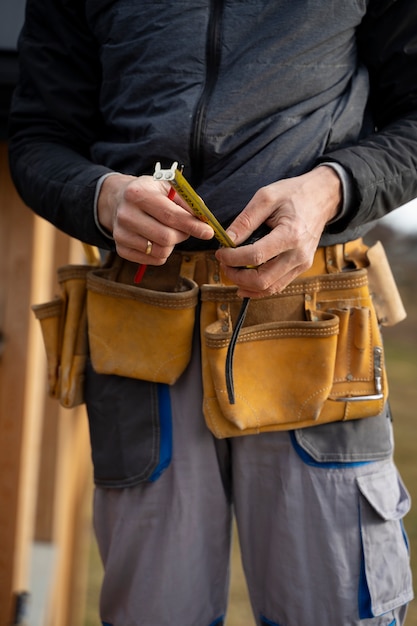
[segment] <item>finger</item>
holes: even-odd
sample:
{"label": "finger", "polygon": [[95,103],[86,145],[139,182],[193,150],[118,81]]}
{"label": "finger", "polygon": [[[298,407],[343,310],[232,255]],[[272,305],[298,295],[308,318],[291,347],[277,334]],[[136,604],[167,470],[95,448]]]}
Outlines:
{"label": "finger", "polygon": [[[150,214],[134,205],[129,204],[120,207],[113,228],[113,235],[119,253],[131,260],[139,260],[138,254],[134,254],[132,259],[132,252],[136,250],[139,253],[143,252],[148,240],[154,243],[152,256],[161,259],[166,259],[172,251],[175,245],[187,239],[189,234],[178,229],[165,224],[152,214]],[[184,209],[180,209],[169,200],[166,201],[175,207],[174,212],[178,210],[185,214]],[[209,237],[213,233],[209,227]]]}
{"label": "finger", "polygon": [[[198,219],[188,210],[182,206],[182,201],[177,194],[172,198],[169,197],[170,186],[166,183],[162,183],[158,181],[150,181],[131,183],[125,194],[125,204],[132,208],[135,208],[145,214],[153,218],[158,222],[165,225],[176,231],[180,232],[187,237],[191,236],[203,239],[209,239],[213,237],[213,229],[207,224]],[[134,214],[129,213],[129,220],[135,220]],[[152,236],[157,238],[157,234]],[[137,230],[141,231],[140,226]]]}
{"label": "finger", "polygon": [[214,235],[214,231],[212,227],[195,215],[188,206],[184,207],[179,202],[181,199],[177,194],[178,203],[170,201],[170,206],[164,207],[164,213],[162,219],[164,223],[179,231],[187,236],[194,237],[205,240],[211,239]]}
{"label": "finger", "polygon": [[227,266],[222,266],[222,270],[227,279],[233,284],[237,285],[239,289],[239,296],[243,292],[251,297],[254,294],[268,294],[274,282],[272,276],[267,274],[269,272],[259,272],[260,268],[253,269],[245,268],[235,268]]}
{"label": "finger", "polygon": [[244,269],[221,265],[226,278],[239,287],[238,295],[244,297],[262,297],[279,293],[289,285],[289,283],[307,269],[306,263],[297,263],[291,253],[285,252],[267,263],[262,265],[255,269]]}
{"label": "finger", "polygon": [[243,244],[236,248],[221,248],[216,252],[216,256],[220,262],[231,267],[235,267],[239,268],[246,267],[257,267],[266,263],[280,254],[287,246],[277,239],[276,233],[271,232],[254,242],[247,245]]}
{"label": "finger", "polygon": [[271,284],[266,288],[261,290],[259,289],[253,289],[242,287],[238,287],[237,295],[242,298],[247,297],[257,299],[275,295],[280,293],[294,280],[295,280],[300,273],[298,269],[296,269],[280,277],[279,281],[277,281]]}
{"label": "finger", "polygon": [[121,244],[116,244],[116,251],[119,256],[133,262],[142,264],[153,265],[163,265],[172,252],[172,248],[168,249],[162,248],[150,240],[142,239],[141,248],[134,248]]}
{"label": "finger", "polygon": [[[113,236],[117,245],[119,250],[131,249],[140,252],[146,250],[147,242],[149,240],[156,243],[162,248],[171,248],[180,240],[186,238],[184,235],[180,234],[158,222],[155,218],[143,211],[131,205],[127,205],[119,209],[113,228]],[[162,257],[166,254],[160,250]],[[155,251],[159,248],[155,247]]]}
{"label": "finger", "polygon": [[228,228],[227,232],[232,239],[237,245],[241,245],[263,224],[267,221],[271,214],[272,208],[276,206],[277,198],[273,196],[269,187],[261,187],[255,194],[242,211],[238,215]]}

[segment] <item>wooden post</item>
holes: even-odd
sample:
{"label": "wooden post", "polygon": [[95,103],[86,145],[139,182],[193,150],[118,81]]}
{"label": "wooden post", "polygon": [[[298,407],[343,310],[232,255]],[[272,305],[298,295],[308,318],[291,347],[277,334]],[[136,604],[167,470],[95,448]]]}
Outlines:
{"label": "wooden post", "polygon": [[33,495],[29,488],[22,490],[22,482],[32,476],[36,462],[36,422],[39,416],[35,415],[29,424],[25,419],[25,392],[27,384],[27,368],[31,287],[31,275],[33,216],[24,208],[13,187],[8,170],[6,144],[0,145],[0,248],[2,252],[2,262],[0,266],[0,328],[3,346],[0,364],[0,601],[0,626],[7,626],[14,623],[14,594],[27,589],[27,565],[29,553],[27,538],[34,509]]}
{"label": "wooden post", "polygon": [[83,406],[70,410],[62,409],[57,402],[46,398],[46,362],[39,325],[30,309],[31,304],[50,300],[57,290],[55,274],[57,266],[73,262],[83,262],[81,245],[67,237],[24,207],[13,186],[8,169],[7,145],[0,144],[0,248],[3,254],[0,269],[0,626],[23,623],[22,617],[16,615],[16,601],[24,591],[35,596],[37,572],[30,573],[34,564],[33,547],[41,543],[50,547],[55,555],[42,606],[42,620],[38,626],[80,626],[83,612],[84,588],[83,580],[86,566],[91,486],[91,465],[87,422]]}

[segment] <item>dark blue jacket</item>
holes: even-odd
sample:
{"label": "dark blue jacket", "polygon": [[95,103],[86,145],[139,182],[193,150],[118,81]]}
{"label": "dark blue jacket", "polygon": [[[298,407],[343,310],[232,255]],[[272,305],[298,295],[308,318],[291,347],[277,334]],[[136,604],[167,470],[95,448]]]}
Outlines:
{"label": "dark blue jacket", "polygon": [[[361,234],[371,222],[417,195],[417,0],[174,0],[28,0],[26,24],[20,39],[21,76],[12,107],[10,131],[10,164],[17,188],[28,205],[70,235],[103,248],[113,245],[94,224],[93,205],[97,179],[110,170],[133,174],[152,173],[157,160],[168,166],[174,161],[184,162],[186,175],[221,222],[226,224],[240,211],[260,186],[305,172],[323,160],[341,163],[351,178],[355,200],[349,212],[330,226],[321,241],[326,244],[349,240]],[[101,377],[88,368],[85,377],[96,484],[119,488],[157,477],[169,462],[166,421],[166,388],[151,383],[114,376]],[[392,452],[388,419],[384,416],[296,431],[299,445],[317,450],[319,460],[353,460],[383,459]]]}
{"label": "dark blue jacket", "polygon": [[[327,244],[354,238],[371,222],[417,195],[417,3],[413,0],[325,0],[290,2],[283,0],[234,1],[208,0],[183,1],[79,0],[28,0],[26,22],[20,41],[21,78],[13,103],[10,131],[11,170],[18,189],[28,205],[73,237],[107,248],[112,244],[95,227],[92,208],[96,181],[109,169],[132,174],[152,173],[156,161],[184,163],[186,175],[222,223],[229,223],[261,185],[305,172],[323,159],[340,162],[351,176],[356,200],[350,213],[330,226],[322,241]],[[368,72],[372,83],[369,97]]]}

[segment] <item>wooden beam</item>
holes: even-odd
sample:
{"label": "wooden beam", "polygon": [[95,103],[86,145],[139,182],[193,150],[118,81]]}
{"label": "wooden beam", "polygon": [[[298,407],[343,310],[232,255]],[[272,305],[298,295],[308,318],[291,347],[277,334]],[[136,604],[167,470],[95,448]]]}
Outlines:
{"label": "wooden beam", "polygon": [[[56,500],[57,488],[57,477],[59,464],[58,447],[61,411],[59,403],[54,399],[45,396],[44,415],[41,447],[42,451],[39,469],[36,516],[34,535],[35,541],[55,541]],[[53,234],[53,245],[52,256],[48,266],[39,274],[42,276],[44,285],[49,289],[41,297],[40,290],[35,297],[34,303],[46,302],[59,294],[59,287],[56,276],[56,269],[68,262],[71,246],[71,239],[48,224]],[[46,359],[44,354],[40,366],[46,372]],[[40,325],[37,330],[40,336]]]}
{"label": "wooden beam", "polygon": [[42,539],[57,556],[52,560],[54,569],[48,589],[42,590],[45,604],[42,610],[51,626],[78,626],[82,621],[88,539],[90,534],[91,463],[87,420],[83,406],[67,411],[46,396],[46,360],[40,327],[31,310],[31,304],[49,301],[57,293],[56,268],[62,264],[84,262],[82,246],[36,216],[24,206],[13,186],[8,168],[6,143],[0,145],[0,247],[2,254],[0,273],[0,340],[3,349],[0,353],[0,626],[9,626],[15,622],[15,601],[19,592],[36,592],[30,577],[33,541]]}
{"label": "wooden beam", "polygon": [[29,334],[31,266],[33,237],[33,215],[24,207],[13,186],[8,169],[7,148],[4,142],[0,147],[0,248],[2,252],[2,261],[0,269],[0,329],[3,335],[4,344],[0,362],[0,591],[0,626],[7,626],[13,622],[14,593],[25,590],[27,584],[25,563],[28,558],[28,546],[20,540],[27,530],[26,522],[31,518],[31,497],[28,491],[22,493],[20,489],[24,472],[30,472],[35,450],[28,443],[25,416],[25,392],[27,381],[27,350]]}

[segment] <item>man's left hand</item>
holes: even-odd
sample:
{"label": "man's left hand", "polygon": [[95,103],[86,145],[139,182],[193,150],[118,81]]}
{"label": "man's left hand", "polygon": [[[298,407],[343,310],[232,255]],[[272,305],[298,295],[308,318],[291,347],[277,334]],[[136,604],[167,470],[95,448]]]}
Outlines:
{"label": "man's left hand", "polygon": [[[238,247],[234,248],[221,248],[215,253],[227,278],[239,287],[238,294],[242,297],[258,298],[281,292],[288,284],[311,266],[321,236],[326,224],[336,216],[342,204],[342,186],[338,174],[330,167],[324,165],[300,176],[281,180],[259,189],[247,205],[230,226],[227,231]],[[261,224],[266,224],[270,229],[269,233],[254,243],[245,246],[244,242]],[[256,269],[242,269],[248,266],[256,267]]]}

